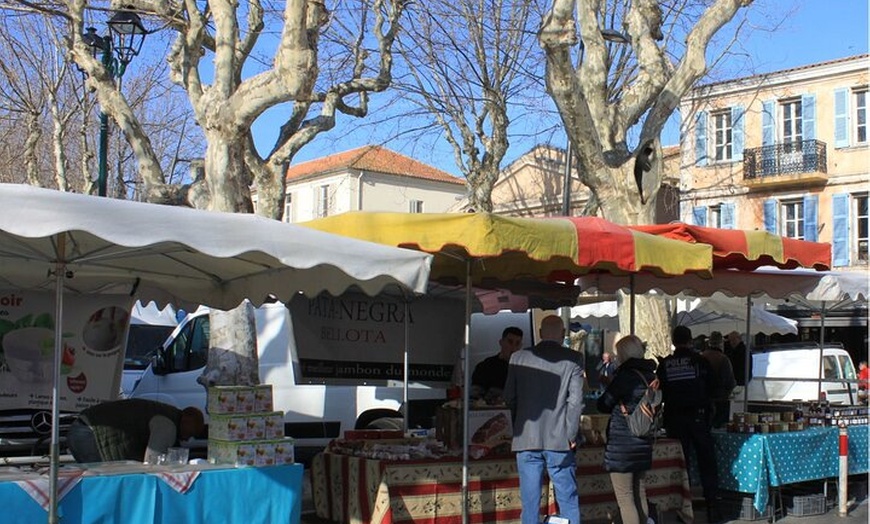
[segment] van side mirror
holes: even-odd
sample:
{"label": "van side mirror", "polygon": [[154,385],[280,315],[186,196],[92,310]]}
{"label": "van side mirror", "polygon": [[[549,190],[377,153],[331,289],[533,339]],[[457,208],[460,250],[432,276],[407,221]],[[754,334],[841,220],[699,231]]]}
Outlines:
{"label": "van side mirror", "polygon": [[155,350],[152,356],[151,361],[152,370],[155,375],[166,375],[168,372],[167,367],[165,363],[164,353],[163,348],[159,346]]}

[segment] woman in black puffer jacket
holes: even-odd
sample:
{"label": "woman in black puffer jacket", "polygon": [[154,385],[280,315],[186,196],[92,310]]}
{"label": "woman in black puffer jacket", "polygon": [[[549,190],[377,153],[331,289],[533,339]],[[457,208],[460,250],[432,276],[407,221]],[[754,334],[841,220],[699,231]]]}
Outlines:
{"label": "woman in black puffer jacket", "polygon": [[632,412],[646,391],[645,379],[648,384],[656,379],[655,373],[656,363],[652,360],[644,359],[644,347],[642,341],[634,335],[622,337],[615,345],[619,365],[611,383],[597,401],[598,412],[610,414],[604,458],[605,469],[609,471],[623,524],[647,524],[648,510],[644,481],[646,473],[652,466],[653,439],[637,437],[632,434],[621,408],[622,403],[628,413]]}

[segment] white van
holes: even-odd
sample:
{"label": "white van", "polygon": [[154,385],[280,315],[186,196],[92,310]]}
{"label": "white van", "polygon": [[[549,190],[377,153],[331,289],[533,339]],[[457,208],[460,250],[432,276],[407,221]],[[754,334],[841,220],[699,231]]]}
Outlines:
{"label": "white van", "polygon": [[[346,385],[305,383],[301,378],[300,357],[291,317],[291,309],[280,303],[271,303],[255,309],[255,318],[261,383],[273,385],[274,409],[285,412],[285,434],[296,438],[296,455],[304,460],[325,447],[329,440],[340,436],[342,431],[366,426],[366,421],[385,416],[398,416],[404,393],[401,381],[395,381],[386,386],[364,385]],[[151,399],[179,407],[196,406],[206,413],[206,390],[195,380],[200,376],[207,361],[209,342],[209,317],[207,308],[201,307],[184,319],[160,347],[132,393],[131,397]],[[442,387],[430,387],[413,381],[409,387],[409,399],[433,399],[428,404],[441,404],[446,397],[447,380]],[[412,407],[409,423],[415,419]]]}
{"label": "white van", "polygon": [[141,302],[136,301],[131,312],[129,329],[125,349],[120,398],[125,398],[129,397],[150,362],[153,351],[164,342],[178,324],[175,311],[171,305],[167,305],[161,310],[152,301],[144,306]]}
{"label": "white van", "polygon": [[819,399],[820,356],[822,373],[821,390],[823,398],[834,404],[853,405],[857,403],[857,385],[855,368],[848,352],[840,345],[826,344],[823,350],[818,345],[811,342],[801,342],[752,349],[753,375],[748,385],[748,401],[815,401]]}

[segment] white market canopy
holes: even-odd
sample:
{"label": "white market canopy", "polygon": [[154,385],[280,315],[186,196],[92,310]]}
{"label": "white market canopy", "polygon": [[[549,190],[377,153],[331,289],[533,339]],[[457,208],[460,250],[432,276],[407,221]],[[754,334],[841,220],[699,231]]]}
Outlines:
{"label": "white market canopy", "polygon": [[52,272],[58,259],[64,263],[67,274],[64,285],[67,293],[120,293],[133,295],[144,301],[155,300],[161,304],[203,304],[222,309],[234,308],[247,298],[258,305],[270,294],[286,302],[298,291],[312,297],[325,290],[336,295],[353,286],[372,296],[388,288],[409,294],[426,292],[431,255],[343,237],[248,214],[231,214],[89,196],[21,185],[0,184],[0,267],[0,288],[55,290]]}
{"label": "white market canopy", "polygon": [[[712,297],[703,299],[686,297],[681,297],[677,300],[675,324],[689,326],[694,335],[709,335],[713,331],[718,331],[724,334],[733,331],[743,331],[746,327],[746,304],[728,297],[716,294]],[[571,318],[573,322],[579,322],[614,331],[619,331],[617,300],[606,300],[600,302],[571,307]],[[781,334],[797,334],[797,322],[768,311],[759,306],[752,306],[750,313],[750,333]]]}
{"label": "white market canopy", "polygon": [[[734,331],[743,332],[746,328],[747,312],[746,305],[737,300],[719,294],[715,294],[709,298],[679,299],[675,324],[690,327],[693,335],[709,335],[714,331],[726,334]],[[797,321],[770,312],[759,306],[751,306],[749,313],[749,333],[754,335],[758,333],[771,334],[798,334]]]}

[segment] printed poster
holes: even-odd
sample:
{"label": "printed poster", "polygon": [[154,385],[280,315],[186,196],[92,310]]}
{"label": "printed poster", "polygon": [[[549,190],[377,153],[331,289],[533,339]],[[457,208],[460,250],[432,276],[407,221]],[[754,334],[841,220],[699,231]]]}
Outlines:
{"label": "printed poster", "polygon": [[[60,410],[77,412],[89,406],[118,398],[124,353],[133,299],[125,295],[65,295],[63,300],[62,355],[60,374]],[[46,292],[14,291],[0,291],[0,409],[51,409],[56,320],[55,315],[55,294]]]}
{"label": "printed poster", "polygon": [[465,321],[464,302],[423,296],[409,301],[406,318],[405,304],[401,300],[382,297],[369,297],[363,294],[348,293],[336,298],[326,294],[313,298],[297,295],[289,304],[302,379],[308,383],[400,386],[404,377],[403,364],[407,321],[410,370],[408,381],[434,387],[447,385],[452,378],[454,365],[463,348]]}

